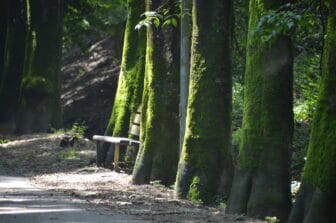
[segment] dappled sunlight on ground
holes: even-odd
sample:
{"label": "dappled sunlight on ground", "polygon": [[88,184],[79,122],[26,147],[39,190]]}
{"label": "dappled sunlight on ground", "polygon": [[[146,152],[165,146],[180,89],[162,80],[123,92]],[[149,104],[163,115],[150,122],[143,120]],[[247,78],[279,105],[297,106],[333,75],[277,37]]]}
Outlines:
{"label": "dappled sunlight on ground", "polygon": [[[0,188],[8,188],[0,198],[0,216],[10,216],[22,217],[39,218],[44,213],[55,214],[49,217],[57,222],[67,222],[64,218],[60,218],[57,213],[60,212],[68,218],[74,215],[78,215],[78,210],[72,204],[85,205],[85,209],[100,213],[103,216],[117,216],[119,220],[128,219],[130,221],[101,221],[104,222],[206,222],[222,222],[231,223],[235,222],[246,223],[251,222],[262,223],[262,221],[248,219],[243,216],[231,216],[225,215],[224,210],[220,208],[198,205],[186,200],[178,200],[174,198],[172,188],[161,185],[157,182],[147,185],[134,185],[130,184],[131,176],[123,172],[118,173],[105,169],[96,167],[92,162],[95,157],[95,144],[87,140],[80,140],[72,147],[64,148],[60,146],[61,135],[34,135],[17,138],[10,137],[11,142],[4,144],[0,144],[0,169],[6,168],[7,180],[0,180]],[[15,177],[17,174],[31,177],[33,185],[26,179]],[[17,222],[21,221],[10,221],[6,218],[6,223]],[[35,220],[22,222],[40,222]],[[76,220],[72,222],[87,222]],[[11,170],[13,177],[9,177]],[[98,221],[86,221],[90,222],[100,222]],[[26,205],[30,207],[25,209]],[[137,219],[135,221],[129,219]]]}
{"label": "dappled sunlight on ground", "polygon": [[92,222],[137,222],[139,221],[126,216],[122,216],[112,212],[108,215],[100,214],[98,210],[92,211],[88,211],[87,204],[84,200],[76,199],[64,193],[39,189],[31,184],[28,178],[7,176],[4,174],[8,171],[2,167],[0,171],[1,175],[0,176],[0,222],[9,223],[56,223],[75,222],[79,223]]}

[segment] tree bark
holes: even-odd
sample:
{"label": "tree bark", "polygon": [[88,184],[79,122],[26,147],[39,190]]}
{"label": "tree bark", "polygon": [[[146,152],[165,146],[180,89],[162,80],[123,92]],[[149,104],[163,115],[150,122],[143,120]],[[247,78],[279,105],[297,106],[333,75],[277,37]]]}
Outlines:
{"label": "tree bark", "polygon": [[228,213],[243,213],[251,216],[263,218],[267,216],[275,216],[282,221],[286,221],[291,205],[289,169],[290,157],[290,148],[293,130],[292,97],[293,71],[293,62],[291,42],[288,37],[280,36],[270,42],[263,42],[253,32],[262,14],[271,9],[275,9],[282,5],[284,1],[266,0],[250,0],[250,16],[247,49],[247,60],[245,82],[244,111],[242,133],[242,140],[238,162],[236,169],[231,193],[227,209]]}
{"label": "tree bark", "polygon": [[215,202],[218,192],[222,191],[222,198],[227,197],[230,190],[233,167],[231,153],[231,119],[230,115],[231,111],[231,38],[233,5],[231,1],[212,0],[210,1],[194,0],[192,13],[193,25],[192,35],[190,84],[189,93],[187,117],[186,132],[176,180],[175,190],[177,198],[188,198],[197,202],[206,203],[206,204]]}
{"label": "tree bark", "polygon": [[23,64],[24,58],[25,38],[24,38],[27,28],[25,12],[26,12],[26,5],[24,0],[15,0],[11,1],[5,1],[2,5],[7,3],[8,11],[6,30],[6,34],[3,55],[4,60],[1,74],[0,91],[0,99],[1,103],[0,112],[0,132],[2,131],[6,133],[14,133],[16,126],[16,118],[18,107],[20,83],[22,75]]}
{"label": "tree bark", "polygon": [[0,31],[1,29],[0,36],[0,84],[2,80],[3,67],[4,63],[4,55],[7,30],[7,24],[9,5],[9,0],[2,0],[4,1],[0,1],[0,8],[1,12],[0,15]]}
{"label": "tree bark", "polygon": [[18,124],[17,132],[23,133],[40,132],[46,131],[52,127],[57,129],[61,124],[61,113],[59,101],[59,80],[61,53],[63,5],[65,3],[61,0],[29,0],[29,7],[30,10],[28,15],[29,29],[26,39],[26,46],[24,70],[24,74],[21,85],[20,108],[20,114]]}
{"label": "tree bark", "polygon": [[[144,30],[135,30],[135,27],[139,21],[140,16],[145,10],[145,4],[144,0],[128,0],[128,16],[125,31],[123,54],[121,68],[116,96],[114,102],[112,113],[104,135],[112,136],[127,137],[132,121],[137,110],[141,103],[144,78],[145,60],[146,38]],[[97,166],[108,166],[112,163],[113,155],[107,157],[107,154],[114,154],[112,147],[110,151],[110,144],[106,143],[100,143],[101,150],[99,151],[101,159],[97,160]]]}
{"label": "tree bark", "polygon": [[313,121],[307,158],[302,177],[302,184],[297,198],[289,218],[289,223],[311,223],[315,222],[324,223],[336,222],[336,197],[335,193],[336,183],[336,147],[336,93],[335,89],[336,83],[336,66],[335,62],[336,58],[336,2],[332,0],[327,1],[330,5],[327,29],[327,33],[324,46],[324,50],[322,69],[322,78],[320,88],[319,99]]}
{"label": "tree bark", "polygon": [[[166,185],[170,185],[174,182],[176,173],[178,158],[178,141],[179,137],[178,128],[178,98],[179,56],[179,40],[178,42],[179,33],[177,28],[170,25],[162,27],[162,26],[156,28],[153,24],[147,31],[147,38],[146,61],[144,91],[142,100],[141,125],[140,141],[141,141],[140,149],[137,157],[133,173],[132,180],[133,184],[141,184],[148,183],[152,180],[157,180]],[[167,1],[163,0],[153,1],[147,0],[146,11],[152,11],[157,9],[164,3],[168,10],[175,11],[176,6],[175,1],[171,0]]]}
{"label": "tree bark", "polygon": [[179,112],[180,120],[180,136],[179,143],[180,141],[179,149],[179,153],[181,153],[182,149],[185,132],[186,124],[187,107],[188,97],[189,86],[190,58],[191,36],[191,20],[192,0],[182,0],[181,3],[181,12],[182,16],[181,19],[181,32],[180,55],[180,108]]}

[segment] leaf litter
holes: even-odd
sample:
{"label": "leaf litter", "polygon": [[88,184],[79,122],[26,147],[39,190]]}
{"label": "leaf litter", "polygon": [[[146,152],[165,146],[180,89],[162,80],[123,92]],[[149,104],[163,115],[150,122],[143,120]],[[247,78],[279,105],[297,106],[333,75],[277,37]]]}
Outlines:
{"label": "leaf litter", "polygon": [[212,222],[221,222],[232,223],[236,222],[247,223],[262,223],[266,221],[250,219],[242,215],[226,215],[223,208],[214,207],[195,204],[189,201],[175,199],[172,187],[166,187],[156,182],[146,185],[134,185],[130,183],[131,175],[124,172],[117,173],[108,169],[100,168],[96,167],[94,162],[96,146],[92,141],[85,139],[78,139],[73,147],[61,147],[62,134],[34,134],[36,135],[13,136],[0,136],[10,141],[0,145],[0,168],[8,169],[19,175],[28,176],[31,180],[38,188],[52,192],[62,192],[72,196],[75,199],[85,200],[87,208],[103,214],[113,214],[115,213],[132,216],[142,221],[155,222],[191,222],[195,223]]}

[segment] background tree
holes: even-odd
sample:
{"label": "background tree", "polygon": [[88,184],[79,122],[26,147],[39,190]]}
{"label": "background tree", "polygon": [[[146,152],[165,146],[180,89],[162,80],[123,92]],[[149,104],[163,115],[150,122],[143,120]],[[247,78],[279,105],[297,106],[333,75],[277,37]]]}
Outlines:
{"label": "background tree", "polygon": [[[143,87],[145,62],[146,38],[144,30],[136,30],[135,28],[139,21],[140,16],[145,10],[145,4],[144,0],[128,0],[128,14],[125,32],[123,55],[120,72],[117,91],[111,116],[104,135],[124,137],[127,136],[135,114],[141,103]],[[105,162],[105,166],[112,162],[113,158],[113,155],[106,160],[106,158],[110,145],[109,143],[102,143],[98,152],[97,165],[102,166]]]}
{"label": "background tree", "polygon": [[59,127],[61,123],[61,114],[59,102],[59,75],[60,69],[62,30],[63,1],[33,0],[27,2],[29,11],[27,12],[28,16],[28,23],[29,29],[26,40],[25,60],[24,69],[24,75],[21,84],[20,107],[20,114],[17,131],[22,133],[37,132],[41,132],[45,131],[51,127]]}
{"label": "background tree", "polygon": [[264,0],[260,1],[250,0],[250,16],[247,49],[247,60],[245,82],[244,111],[242,133],[242,140],[238,162],[235,173],[234,180],[227,209],[229,213],[245,213],[251,216],[263,217],[268,216],[275,216],[283,220],[287,218],[291,203],[289,169],[289,152],[292,136],[293,123],[292,106],[292,70],[293,64],[291,40],[280,32],[267,42],[254,33],[260,19],[262,15],[271,9],[278,9],[285,1]]}
{"label": "background tree", "polygon": [[1,71],[0,94],[1,107],[0,110],[0,130],[9,133],[14,132],[16,125],[16,117],[18,108],[19,92],[22,75],[24,57],[25,41],[25,34],[27,29],[26,18],[26,0],[14,0],[12,1],[4,1],[0,4],[4,4],[5,8],[1,8],[1,10],[8,10],[6,21],[6,31],[1,30],[1,33],[6,33],[3,55],[3,66],[0,67]]}
{"label": "background tree", "polygon": [[1,11],[0,16],[0,30],[2,30],[0,33],[0,82],[1,84],[2,77],[4,57],[5,44],[7,25],[8,6],[8,0],[6,0],[0,2],[0,7]]}
{"label": "background tree", "polygon": [[336,80],[336,67],[335,63],[336,57],[336,1],[328,0],[329,9],[329,13],[326,37],[324,49],[322,72],[322,77],[319,96],[318,103],[314,117],[312,130],[310,138],[307,160],[303,173],[302,182],[299,193],[293,208],[289,219],[289,223],[311,223],[316,222],[327,223],[336,221],[336,197],[334,191],[336,184],[336,166],[335,162],[336,158],[335,148],[336,142],[336,94],[335,90]]}
{"label": "background tree", "polygon": [[[141,124],[141,128],[140,139],[141,143],[139,152],[136,161],[133,173],[132,182],[138,184],[149,183],[150,180],[160,180],[162,184],[170,185],[174,182],[175,178],[178,160],[178,141],[179,137],[178,128],[178,102],[179,58],[179,48],[178,29],[172,25],[155,24],[153,20],[153,24],[147,28],[147,43],[146,56],[145,79],[144,89],[142,101]],[[156,1],[147,0],[146,5],[146,11],[154,11],[161,8],[168,12],[169,15],[174,15],[178,8],[174,0],[165,1],[163,0]],[[173,25],[177,20],[171,20]]]}
{"label": "background tree", "polygon": [[[193,23],[192,35],[190,85],[187,116],[187,124],[185,137],[177,175],[175,188],[177,197],[182,198],[188,198],[199,202],[210,203],[214,202],[219,189],[227,196],[230,190],[233,167],[232,169],[232,163],[230,146],[231,122],[231,39],[233,5],[232,1],[224,1],[214,0],[208,1],[194,0],[192,13]],[[221,176],[223,176],[223,180],[221,183]]]}

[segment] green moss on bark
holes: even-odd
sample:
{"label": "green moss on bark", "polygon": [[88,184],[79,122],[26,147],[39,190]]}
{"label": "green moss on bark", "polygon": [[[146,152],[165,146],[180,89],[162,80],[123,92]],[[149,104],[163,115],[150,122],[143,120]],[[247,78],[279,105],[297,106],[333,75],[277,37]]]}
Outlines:
{"label": "green moss on bark", "polygon": [[63,1],[59,1],[52,3],[45,4],[43,0],[41,1],[27,1],[30,10],[27,14],[27,19],[29,23],[29,28],[26,40],[26,45],[24,72],[23,80],[21,85],[20,108],[20,114],[17,131],[22,133],[37,132],[44,132],[52,127],[57,128],[61,126],[61,113],[59,101],[59,79],[61,52],[61,42],[62,20]]}
{"label": "green moss on bark", "polygon": [[[182,198],[187,198],[204,203],[213,203],[216,199],[219,191],[223,191],[222,195],[227,197],[231,185],[232,169],[232,159],[230,150],[231,116],[230,118],[231,106],[231,52],[230,45],[231,29],[232,1],[220,1],[216,0],[208,1],[203,1],[193,0],[193,28],[192,35],[190,83],[187,116],[186,131],[176,181],[175,189],[177,197]],[[221,179],[222,177],[225,182],[226,188],[219,188],[223,185]]]}
{"label": "green moss on bark", "polygon": [[[150,180],[157,180],[166,185],[170,185],[174,182],[176,173],[178,158],[178,80],[179,73],[178,40],[178,29],[172,26],[167,26],[156,28],[152,27],[148,28],[147,36],[146,62],[144,91],[142,100],[141,125],[141,131],[140,136],[141,144],[139,153],[134,168],[132,181],[136,184],[149,183]],[[147,10],[154,10],[167,1],[147,1]],[[175,7],[174,1],[168,1],[166,7],[170,8]]]}
{"label": "green moss on bark", "polygon": [[302,185],[297,199],[291,212],[289,219],[289,223],[312,223],[314,222],[327,223],[336,221],[336,197],[335,193],[336,183],[336,151],[335,147],[336,143],[336,93],[335,89],[336,83],[336,66],[335,62],[336,58],[336,1],[327,1],[330,5],[326,39],[324,46],[324,50],[322,70],[322,77],[318,102],[313,121],[306,164],[303,173]]}
{"label": "green moss on bark", "polygon": [[335,147],[336,143],[336,93],[335,89],[336,83],[336,62],[335,64],[336,56],[336,13],[335,11],[329,16],[327,30],[327,38],[325,44],[323,59],[323,71],[320,89],[319,101],[314,118],[307,158],[306,165],[304,169],[303,178],[311,183],[325,192],[330,192],[334,190],[336,185],[336,151]]}
{"label": "green moss on bark", "polygon": [[[139,20],[140,16],[145,10],[145,2],[142,0],[128,0],[128,15],[125,32],[122,61],[121,66],[121,71],[119,77],[118,86],[112,112],[104,135],[126,137],[131,126],[136,111],[141,103],[143,89],[145,62],[146,38],[144,30],[135,30],[135,27]],[[99,161],[98,165],[107,165],[112,162],[113,156],[106,160],[106,156],[111,144],[106,143],[102,143],[100,153],[103,158]]]}
{"label": "green moss on bark", "polygon": [[261,16],[268,10],[280,7],[285,2],[272,0],[250,0],[250,16],[247,49],[247,59],[245,80],[244,113],[243,119],[242,138],[238,162],[228,206],[228,213],[245,213],[249,215],[263,218],[267,216],[276,216],[282,220],[287,218],[291,203],[290,194],[289,163],[290,159],[289,154],[293,129],[292,98],[292,71],[293,61],[290,38],[281,35],[269,43],[262,42],[258,36],[254,35],[253,31],[257,25]]}
{"label": "green moss on bark", "polygon": [[112,114],[106,131],[110,133],[114,136],[127,136],[130,125],[130,115],[135,113],[141,102],[143,86],[144,71],[145,63],[145,50],[146,42],[145,33],[141,30],[135,30],[135,27],[138,22],[140,15],[144,12],[145,8],[144,1],[136,0],[128,0],[128,17],[125,32],[123,55],[116,97],[113,108]]}

